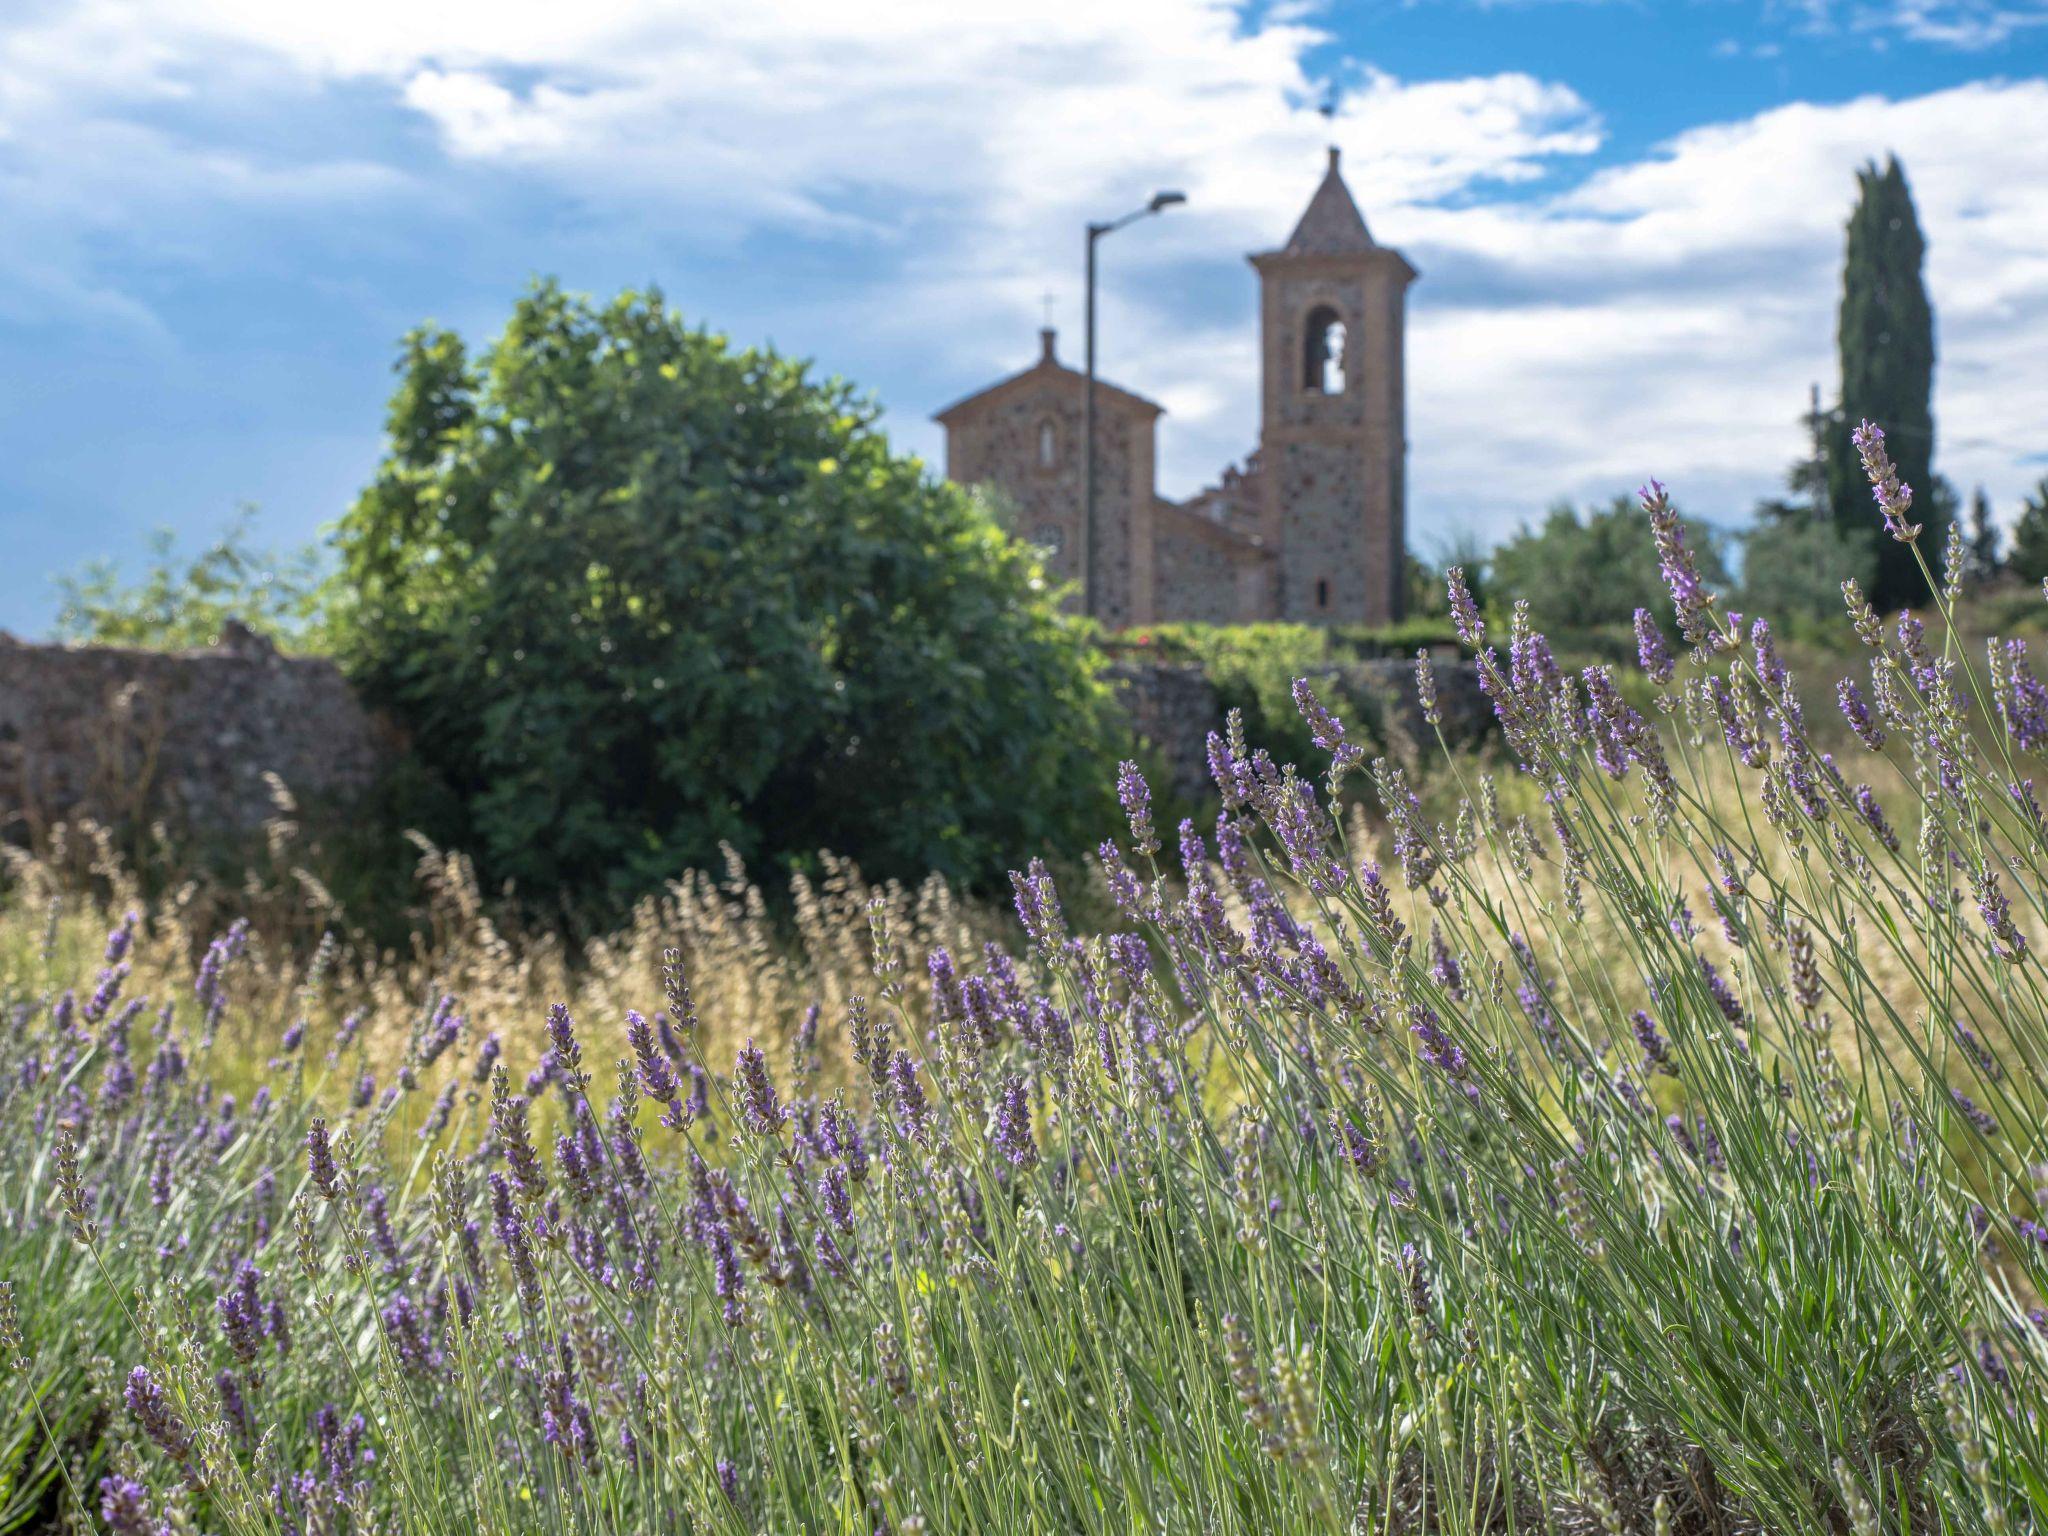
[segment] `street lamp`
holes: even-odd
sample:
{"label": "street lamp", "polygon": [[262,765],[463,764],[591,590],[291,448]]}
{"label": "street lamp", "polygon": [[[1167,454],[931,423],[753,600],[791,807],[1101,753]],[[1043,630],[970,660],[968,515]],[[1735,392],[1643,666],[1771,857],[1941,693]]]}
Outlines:
{"label": "street lamp", "polygon": [[1095,423],[1096,359],[1096,245],[1103,237],[1134,222],[1186,202],[1184,192],[1165,190],[1157,192],[1144,207],[1109,222],[1088,224],[1086,234],[1085,329],[1086,377],[1084,400],[1084,503],[1080,531],[1080,569],[1083,614],[1095,615],[1094,533],[1097,495]]}

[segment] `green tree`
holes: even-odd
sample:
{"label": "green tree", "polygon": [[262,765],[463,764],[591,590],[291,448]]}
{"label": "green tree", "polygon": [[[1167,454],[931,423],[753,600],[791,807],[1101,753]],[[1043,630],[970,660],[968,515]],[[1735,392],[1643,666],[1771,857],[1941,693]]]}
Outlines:
{"label": "green tree", "polygon": [[1879,608],[1890,609],[1921,602],[1927,590],[1910,548],[1885,535],[1850,436],[1857,423],[1867,419],[1884,429],[1889,455],[1917,496],[1914,520],[1925,527],[1918,546],[1937,577],[1947,529],[1935,500],[1932,470],[1934,439],[1931,399],[1935,357],[1933,316],[1922,279],[1925,245],[1903,169],[1893,156],[1881,171],[1873,162],[1858,172],[1859,200],[1849,222],[1837,338],[1841,373],[1839,407],[1830,426],[1827,459],[1828,499],[1834,518],[1846,537],[1869,540],[1878,553],[1870,595]]}
{"label": "green tree", "polygon": [[2048,477],[2044,477],[2024,500],[2012,531],[2010,550],[2004,567],[2031,584],[2048,578]]}
{"label": "green tree", "polygon": [[1979,485],[1973,493],[1970,510],[1969,529],[1964,548],[1967,562],[1966,578],[1971,584],[1980,586],[1995,579],[2002,569],[2001,534],[1993,518],[1989,499],[1983,487]]}
{"label": "green tree", "polygon": [[[1567,630],[1629,623],[1637,606],[1647,605],[1667,629],[1675,628],[1675,616],[1661,576],[1649,519],[1632,497],[1618,496],[1607,506],[1582,515],[1567,503],[1554,506],[1539,529],[1525,528],[1495,549],[1488,563],[1488,580],[1493,601],[1528,600],[1536,626],[1548,630]],[[1725,584],[1727,575],[1713,530],[1689,520],[1687,529],[1704,580]]]}
{"label": "green tree", "polygon": [[1810,516],[1762,521],[1743,538],[1743,565],[1740,606],[1743,611],[1791,625],[1841,613],[1841,582],[1852,577],[1867,590],[1876,566],[1876,551],[1869,541],[1844,535],[1831,521]]}
{"label": "green tree", "polygon": [[188,561],[179,557],[175,532],[161,528],[151,537],[150,554],[139,580],[127,581],[118,562],[102,558],[58,578],[60,604],[54,627],[57,637],[67,641],[171,650],[200,649],[217,643],[231,618],[289,650],[321,649],[326,644],[321,622],[322,562],[318,549],[278,552],[252,546],[249,536],[256,509],[245,505],[221,535]]}
{"label": "green tree", "polygon": [[526,294],[490,351],[472,363],[456,335],[428,328],[405,338],[384,463],[338,527],[340,652],[355,675],[409,724],[417,749],[467,805],[469,841],[486,875],[546,896],[627,899],[732,845],[747,859],[799,860],[826,846],[858,859],[871,874],[989,881],[1009,861],[1099,832],[1112,739],[1083,633],[1056,613],[1040,564],[966,495],[890,449],[869,406],[841,381],[815,379],[806,364],[689,328],[656,294],[626,294],[601,307],[543,283]]}

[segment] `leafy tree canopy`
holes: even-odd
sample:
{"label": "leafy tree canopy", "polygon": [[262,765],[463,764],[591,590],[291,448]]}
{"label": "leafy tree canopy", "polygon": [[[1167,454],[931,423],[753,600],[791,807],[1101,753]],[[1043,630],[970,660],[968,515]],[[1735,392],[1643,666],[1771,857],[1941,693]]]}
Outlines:
{"label": "leafy tree canopy", "polygon": [[2031,584],[2048,578],[2048,477],[2044,477],[2024,500],[2012,531],[2010,550],[2004,567]]}
{"label": "leafy tree canopy", "polygon": [[1793,626],[1842,613],[1841,582],[1852,577],[1867,591],[1876,569],[1877,553],[1869,540],[1845,535],[1832,521],[1810,516],[1764,520],[1744,537],[1740,609],[1777,624]]}
{"label": "leafy tree canopy", "polygon": [[[1667,629],[1675,628],[1675,616],[1661,576],[1649,517],[1633,498],[1618,495],[1608,506],[1581,514],[1568,503],[1553,507],[1539,528],[1526,527],[1495,549],[1487,565],[1491,596],[1496,601],[1528,600],[1536,627],[1553,631],[1629,623],[1637,606],[1647,604]],[[1710,586],[1727,582],[1718,539],[1711,527],[1687,520],[1688,539],[1696,553],[1700,572]]]}
{"label": "leafy tree canopy", "polygon": [[317,548],[279,553],[251,545],[249,534],[256,509],[245,506],[219,538],[188,560],[180,557],[173,531],[160,529],[151,537],[149,557],[138,580],[128,581],[119,562],[102,558],[58,579],[60,604],[54,627],[59,640],[173,650],[197,649],[216,644],[231,618],[289,650],[318,650],[326,644],[322,620],[323,561]]}
{"label": "leafy tree canopy", "polygon": [[452,332],[424,328],[405,338],[384,463],[338,528],[342,596],[335,620],[343,660],[411,725],[416,747],[467,803],[468,839],[486,873],[535,893],[628,898],[731,845],[748,859],[800,860],[828,845],[880,875],[989,880],[1008,862],[1097,831],[1112,742],[1083,634],[1057,614],[1040,564],[966,495],[890,449],[868,406],[844,382],[814,378],[807,364],[689,328],[655,293],[628,293],[601,307],[544,282],[521,299],[500,339],[477,361]]}

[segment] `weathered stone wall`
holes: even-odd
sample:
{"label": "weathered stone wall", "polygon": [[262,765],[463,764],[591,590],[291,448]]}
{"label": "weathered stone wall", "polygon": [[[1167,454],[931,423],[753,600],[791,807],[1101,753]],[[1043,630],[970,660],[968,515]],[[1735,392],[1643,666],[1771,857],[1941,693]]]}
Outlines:
{"label": "weathered stone wall", "polygon": [[0,838],[29,839],[54,822],[88,816],[117,825],[163,821],[177,828],[229,834],[253,831],[274,811],[263,775],[275,772],[298,798],[342,806],[363,796],[404,750],[397,732],[359,702],[332,661],[286,655],[232,623],[220,646],[201,652],[174,654],[109,647],[26,644],[0,633]]}
{"label": "weathered stone wall", "polygon": [[1154,566],[1157,582],[1156,618],[1161,622],[1233,624],[1251,621],[1268,611],[1272,560],[1263,549],[1183,508],[1163,503],[1156,509]]}
{"label": "weathered stone wall", "polygon": [[[118,826],[162,821],[177,829],[209,834],[253,833],[274,812],[265,774],[275,773],[300,800],[342,810],[361,799],[406,752],[398,730],[358,700],[332,661],[285,655],[235,625],[221,647],[177,655],[109,647],[26,644],[0,633],[0,839],[30,840],[54,823],[87,816]],[[1217,692],[1196,664],[1128,659],[1111,663],[1104,672],[1136,734],[1152,745],[1175,793],[1195,801],[1209,797],[1206,736],[1225,724]],[[1370,702],[1363,730],[1400,758],[1414,762],[1435,744],[1416,703],[1412,662],[1386,659],[1324,667],[1335,695]],[[1491,716],[1469,663],[1433,662],[1447,737],[1456,745],[1477,742],[1490,728]]]}

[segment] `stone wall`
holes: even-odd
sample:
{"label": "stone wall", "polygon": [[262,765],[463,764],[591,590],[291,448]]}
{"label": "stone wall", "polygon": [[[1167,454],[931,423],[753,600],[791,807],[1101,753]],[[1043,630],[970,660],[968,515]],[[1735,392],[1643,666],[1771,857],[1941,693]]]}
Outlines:
{"label": "stone wall", "polygon": [[[0,633],[0,840],[30,841],[55,822],[87,816],[118,826],[162,821],[175,829],[229,835],[253,833],[274,811],[266,774],[278,775],[298,800],[334,810],[360,800],[406,752],[397,729],[359,702],[332,661],[285,655],[233,623],[220,646],[202,652],[174,654],[109,647],[26,644]],[[1110,663],[1104,673],[1135,732],[1151,746],[1175,794],[1199,802],[1210,795],[1205,738],[1225,724],[1216,691],[1196,664],[1127,659]],[[1350,662],[1323,669],[1337,695],[1371,701],[1364,730],[1402,760],[1414,762],[1435,745],[1416,700],[1411,661]],[[1434,661],[1446,736],[1456,745],[1477,742],[1491,727],[1491,715],[1469,663]]]}
{"label": "stone wall", "polygon": [[274,812],[265,774],[275,772],[301,801],[343,806],[362,797],[404,749],[397,732],[359,702],[332,661],[280,655],[270,644],[232,622],[220,645],[202,652],[175,654],[109,647],[26,644],[0,633],[0,839],[32,839],[53,822],[86,816],[124,826],[161,820],[175,828],[233,834],[253,831]]}
{"label": "stone wall", "polygon": [[[1183,799],[1204,800],[1212,793],[1206,758],[1206,735],[1224,728],[1224,711],[1214,687],[1195,664],[1129,660],[1112,663],[1104,673],[1135,733],[1154,748],[1172,790]],[[1422,717],[1412,660],[1384,659],[1328,664],[1309,675],[1331,682],[1330,696],[1367,700],[1370,719],[1354,723],[1382,749],[1413,771],[1438,750],[1434,731]],[[1455,748],[1476,747],[1495,730],[1495,719],[1470,662],[1442,657],[1431,662],[1445,741]]]}

